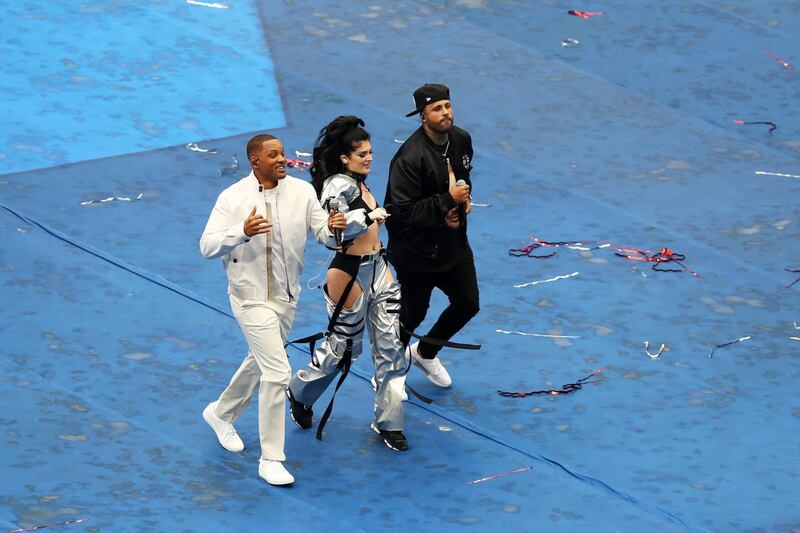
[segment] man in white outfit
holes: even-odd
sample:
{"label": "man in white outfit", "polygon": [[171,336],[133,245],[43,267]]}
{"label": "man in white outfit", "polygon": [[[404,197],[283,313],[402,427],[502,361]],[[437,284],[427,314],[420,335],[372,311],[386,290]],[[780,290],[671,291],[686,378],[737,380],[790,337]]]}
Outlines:
{"label": "man in white outfit", "polygon": [[330,246],[335,246],[333,231],[346,227],[345,216],[339,213],[327,214],[321,207],[311,184],[286,175],[284,146],[272,135],[261,134],[248,141],[247,154],[253,172],[223,191],[218,198],[200,240],[201,254],[207,258],[222,258],[228,279],[228,292],[232,310],[247,340],[249,352],[219,399],[206,407],[202,414],[225,449],[237,453],[245,448],[233,425],[249,403],[258,387],[259,429],[261,449],[258,474],[272,485],[292,484],[295,478],[284,468],[285,408],[285,389],[291,376],[291,368],[284,348],[296,311],[307,234],[311,232],[317,241]]}

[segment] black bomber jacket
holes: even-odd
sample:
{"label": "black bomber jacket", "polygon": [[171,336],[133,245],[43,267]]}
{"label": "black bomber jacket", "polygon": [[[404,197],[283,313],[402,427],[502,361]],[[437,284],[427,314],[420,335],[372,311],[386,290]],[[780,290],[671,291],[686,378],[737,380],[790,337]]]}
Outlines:
{"label": "black bomber jacket", "polygon": [[414,267],[419,271],[438,270],[471,254],[466,235],[466,221],[458,231],[447,227],[444,222],[447,212],[456,205],[449,193],[449,178],[447,163],[448,157],[456,179],[463,179],[472,188],[470,174],[472,167],[473,148],[470,133],[453,125],[449,133],[449,144],[446,155],[442,153],[444,148],[433,143],[421,126],[402,145],[389,165],[389,180],[383,207],[391,214],[386,223],[389,235],[388,255],[393,264],[402,267]]}

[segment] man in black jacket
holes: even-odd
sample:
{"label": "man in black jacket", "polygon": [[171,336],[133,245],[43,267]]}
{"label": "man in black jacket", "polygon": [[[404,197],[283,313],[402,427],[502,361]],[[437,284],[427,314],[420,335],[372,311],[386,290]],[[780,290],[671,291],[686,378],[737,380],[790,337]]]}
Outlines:
{"label": "man in black jacket", "polygon": [[438,288],[449,298],[449,304],[425,337],[437,340],[437,344],[420,341],[409,346],[411,360],[424,371],[430,381],[441,387],[449,387],[453,381],[436,356],[442,346],[438,343],[449,341],[479,310],[479,297],[472,251],[467,240],[467,216],[470,212],[471,166],[473,152],[470,134],[453,125],[453,114],[448,87],[440,84],[425,84],[413,93],[416,109],[406,116],[421,115],[421,126],[402,145],[390,163],[389,178],[384,207],[392,215],[386,222],[389,235],[387,255],[396,270],[401,287],[401,340],[407,345],[413,332],[425,319],[433,289]]}

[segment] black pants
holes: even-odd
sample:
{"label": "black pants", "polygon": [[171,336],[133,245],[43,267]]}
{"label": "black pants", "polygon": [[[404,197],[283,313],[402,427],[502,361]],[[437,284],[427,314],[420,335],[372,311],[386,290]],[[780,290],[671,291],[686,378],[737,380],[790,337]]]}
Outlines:
{"label": "black pants", "polygon": [[[449,298],[449,305],[442,313],[426,336],[447,342],[479,312],[479,293],[474,262],[471,258],[458,264],[452,269],[444,272],[426,273],[411,272],[395,267],[401,288],[401,308],[400,315],[402,327],[401,338],[404,345],[408,344],[411,337],[409,331],[413,332],[424,320],[430,304],[430,299],[434,288],[438,288]],[[428,359],[435,358],[441,347],[420,341],[419,352],[422,357]]]}

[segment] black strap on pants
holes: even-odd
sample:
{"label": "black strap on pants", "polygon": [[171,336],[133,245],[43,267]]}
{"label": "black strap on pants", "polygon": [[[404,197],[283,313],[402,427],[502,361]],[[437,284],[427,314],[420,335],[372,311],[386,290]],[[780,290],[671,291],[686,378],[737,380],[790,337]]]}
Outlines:
{"label": "black strap on pants", "polygon": [[352,362],[352,352],[353,342],[351,338],[346,341],[346,347],[345,352],[337,368],[342,369],[342,373],[336,385],[334,392],[328,405],[322,417],[319,422],[316,437],[318,440],[322,440],[322,435],[323,429],[331,415],[336,393],[344,382],[349,373]]}
{"label": "black strap on pants", "polygon": [[[352,361],[353,339],[347,339],[345,351],[337,368],[342,369],[342,374],[338,381],[330,401],[318,425],[316,436],[317,440],[322,440],[322,432],[331,414],[336,393],[343,383],[349,373]],[[344,306],[344,304],[355,283],[357,276],[357,271],[346,286],[333,312],[329,321],[326,333],[318,337],[312,341],[311,353],[313,359],[313,344],[323,336],[327,336],[332,333],[338,318]]]}

